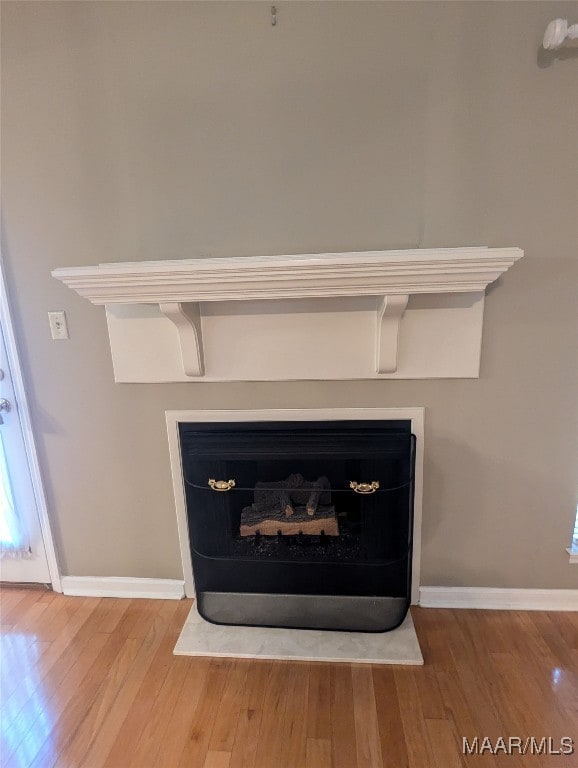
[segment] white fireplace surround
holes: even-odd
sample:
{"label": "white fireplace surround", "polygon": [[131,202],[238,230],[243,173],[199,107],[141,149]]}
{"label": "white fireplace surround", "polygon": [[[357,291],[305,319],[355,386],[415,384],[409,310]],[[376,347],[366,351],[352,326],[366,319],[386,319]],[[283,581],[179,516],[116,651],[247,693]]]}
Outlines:
{"label": "white fireplace surround", "polygon": [[469,248],[425,249],[274,256],[237,257],[101,264],[93,267],[70,267],[53,270],[52,275],[94,304],[105,305],[116,382],[220,381],[259,380],[478,377],[479,371],[485,289],[524,255],[519,248]]}
{"label": "white fireplace surround", "polygon": [[424,409],[419,407],[405,408],[346,408],[235,410],[188,410],[166,411],[166,417],[172,478],[176,510],[179,542],[186,596],[194,598],[195,592],[190,548],[185,494],[178,425],[184,422],[215,422],[328,421],[377,420],[411,420],[411,432],[416,436],[414,492],[414,512],[411,603],[416,605],[419,601],[423,483],[424,431]]}

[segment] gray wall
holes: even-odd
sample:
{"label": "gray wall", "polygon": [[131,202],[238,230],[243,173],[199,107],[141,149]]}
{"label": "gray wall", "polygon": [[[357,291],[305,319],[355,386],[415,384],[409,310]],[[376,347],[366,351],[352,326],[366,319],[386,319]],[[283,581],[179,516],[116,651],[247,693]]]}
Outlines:
{"label": "gray wall", "polygon": [[[550,18],[578,16],[578,3],[363,3],[279,3],[279,25],[270,27],[268,3],[6,2],[2,4],[2,137],[3,247],[48,497],[64,574],[181,577],[164,418],[164,409],[249,407],[426,406],[423,584],[560,588],[577,586],[578,574],[563,550],[569,543],[576,498],[576,299],[578,224],[578,53],[553,56],[538,52],[541,36]],[[226,384],[114,385],[104,314],[50,277],[53,267],[125,260],[374,249],[423,246],[522,246],[527,256],[488,291],[480,380]],[[65,308],[72,333],[70,342],[50,342],[46,312]]]}

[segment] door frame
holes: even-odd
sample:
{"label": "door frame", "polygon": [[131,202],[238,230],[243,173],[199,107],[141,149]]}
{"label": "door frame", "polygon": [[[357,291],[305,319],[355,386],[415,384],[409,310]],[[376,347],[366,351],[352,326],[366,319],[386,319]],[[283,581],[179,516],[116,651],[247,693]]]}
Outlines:
{"label": "door frame", "polygon": [[5,266],[0,253],[0,317],[13,387],[18,407],[18,411],[36,505],[48,566],[52,589],[56,592],[62,592],[61,578],[48,510],[35,443],[33,430],[19,358],[6,284]]}

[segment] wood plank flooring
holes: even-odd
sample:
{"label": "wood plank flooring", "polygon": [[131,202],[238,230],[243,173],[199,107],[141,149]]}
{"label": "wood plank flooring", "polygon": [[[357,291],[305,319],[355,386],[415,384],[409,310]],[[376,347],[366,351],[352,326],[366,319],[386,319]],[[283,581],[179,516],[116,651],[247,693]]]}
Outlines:
{"label": "wood plank flooring", "polygon": [[552,737],[554,747],[562,736],[574,738],[578,753],[578,613],[515,612],[417,609],[411,610],[426,662],[424,668],[174,657],[172,651],[192,602],[71,598],[44,591],[9,587],[1,590],[0,725],[0,768],[379,768],[519,768],[526,765],[559,768],[578,766],[578,755],[462,754],[462,739],[510,737]]}

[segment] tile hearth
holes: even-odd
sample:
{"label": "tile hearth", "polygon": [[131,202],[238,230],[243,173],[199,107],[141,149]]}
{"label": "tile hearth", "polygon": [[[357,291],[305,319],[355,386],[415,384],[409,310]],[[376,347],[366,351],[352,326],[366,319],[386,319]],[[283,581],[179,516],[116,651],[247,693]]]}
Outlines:
{"label": "tile hearth", "polygon": [[400,627],[389,632],[381,633],[349,632],[218,625],[207,622],[199,615],[195,602],[192,607],[174,650],[175,655],[268,659],[285,660],[414,665],[423,665],[423,658],[410,612]]}

